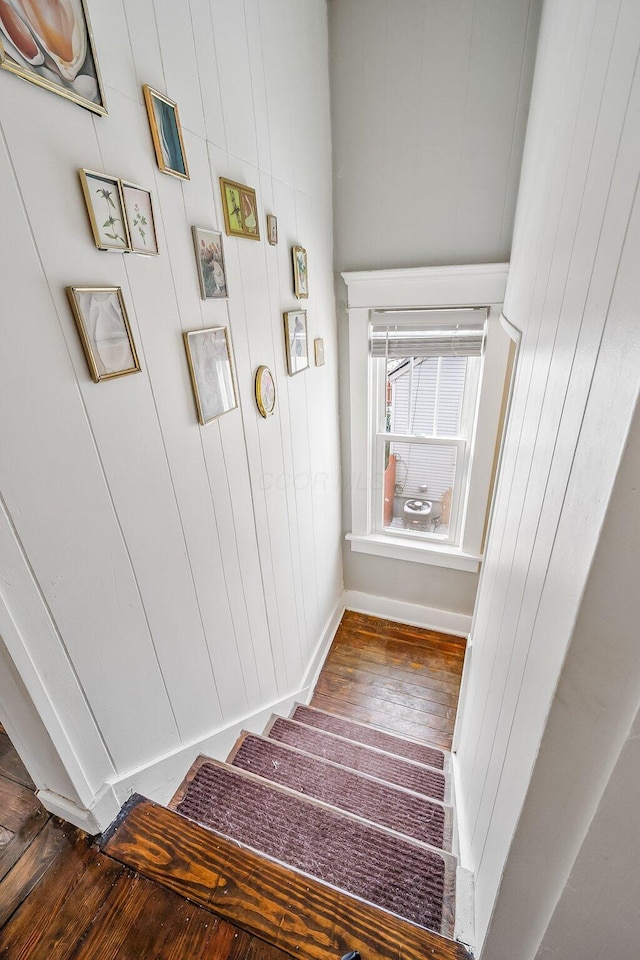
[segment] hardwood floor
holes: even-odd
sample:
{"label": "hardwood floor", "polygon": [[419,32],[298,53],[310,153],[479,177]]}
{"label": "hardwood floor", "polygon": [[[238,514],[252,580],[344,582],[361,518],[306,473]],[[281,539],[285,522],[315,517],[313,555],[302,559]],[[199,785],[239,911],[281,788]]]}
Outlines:
{"label": "hardwood floor", "polygon": [[347,611],[343,618],[316,686],[311,705],[356,720],[367,722],[395,733],[422,740],[450,749],[455,721],[466,641],[460,638]]}
{"label": "hardwood floor", "polygon": [[[409,960],[430,956],[437,960],[460,960],[468,955],[462,946],[350,898],[322,884],[216,837],[172,812],[147,801],[134,804],[111,838],[99,849],[85,834],[45,812],[35,796],[33,783],[0,726],[0,958],[16,960],[184,960],[281,960],[293,956],[308,960],[335,960],[355,946],[364,945],[368,960],[382,960],[401,955]],[[466,641],[462,639],[346,612],[311,700],[313,706],[449,749],[451,743]]]}

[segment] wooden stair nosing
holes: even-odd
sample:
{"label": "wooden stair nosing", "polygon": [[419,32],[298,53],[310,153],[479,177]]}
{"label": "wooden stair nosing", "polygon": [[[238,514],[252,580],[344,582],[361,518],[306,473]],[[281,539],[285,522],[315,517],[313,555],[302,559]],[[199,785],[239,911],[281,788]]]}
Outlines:
{"label": "wooden stair nosing", "polygon": [[[332,712],[314,706],[310,703],[306,704],[296,701],[289,712],[287,719],[294,719],[293,714],[298,707],[302,707],[306,709],[353,724],[357,726],[372,729],[377,732],[383,733],[400,740],[406,741],[420,747],[426,747],[434,750],[434,752],[442,753],[444,757],[444,763],[443,768],[429,767],[432,769],[441,769],[441,773],[450,770],[451,758],[451,752],[445,748],[428,741],[420,740],[414,737],[397,733],[379,726],[349,717],[331,713]],[[402,759],[408,759],[401,755],[393,754],[391,755],[398,756]],[[421,764],[424,766],[431,766],[427,764]],[[383,750],[382,752],[392,752]],[[373,749],[382,749],[373,747]],[[362,744],[368,746],[368,744]]]}
{"label": "wooden stair nosing", "polygon": [[374,752],[410,764],[416,768],[443,775],[447,783],[450,775],[450,767],[447,763],[447,757],[445,754],[445,769],[438,768],[429,766],[405,757],[356,741],[317,727],[313,727],[300,721],[295,720],[291,717],[282,717],[276,714],[272,714],[266,724],[262,735],[268,737],[274,723],[278,720],[284,720],[288,723],[307,729],[311,729],[321,734]]}
{"label": "wooden stair nosing", "polygon": [[[432,848],[437,850],[442,849],[447,853],[452,853],[454,812],[451,805],[436,798],[426,796],[410,789],[372,776],[307,752],[294,746],[276,740],[272,740],[262,735],[243,730],[240,734],[225,763],[233,766],[233,761],[246,737],[251,736],[263,742],[275,745],[284,751],[308,757],[322,765],[326,765],[372,782],[377,783],[403,794],[425,800],[443,809],[444,815],[444,848]],[[299,795],[311,799],[316,799],[289,786],[289,789]],[[377,822],[362,816],[358,818],[376,826],[383,826]],[[347,813],[341,806],[323,803],[340,812]],[[384,827],[401,836],[413,839],[410,835]],[[271,783],[268,777],[264,777],[260,774],[253,774]],[[449,784],[445,781],[445,788],[449,789]],[[324,801],[317,800],[318,804]]]}
{"label": "wooden stair nosing", "polygon": [[[241,779],[249,780],[268,787],[272,792],[293,796],[304,805],[310,807],[321,807],[342,818],[354,821],[373,830],[392,836],[405,843],[440,856],[445,864],[445,892],[453,905],[455,893],[455,874],[457,866],[457,858],[448,851],[414,838],[318,799],[309,796],[287,786],[270,781],[252,772],[215,759],[205,757],[198,764],[198,768],[207,763],[213,766],[220,768]],[[245,849],[255,849],[242,841],[229,837]],[[282,864],[295,872],[305,872],[292,865],[284,863]],[[186,815],[180,814],[176,807],[170,807],[186,819],[193,819]],[[217,834],[217,829],[205,826],[205,828]],[[260,855],[273,859],[261,851],[256,850]],[[453,885],[450,883],[453,875]]]}
{"label": "wooden stair nosing", "polygon": [[324,960],[357,949],[370,960],[423,960],[428,956],[436,960],[470,960],[470,955],[463,945],[357,899],[314,878],[308,878],[184,818],[173,811],[144,799],[134,805],[119,824],[102,851],[110,857],[205,908],[227,919],[293,956],[307,960]]}

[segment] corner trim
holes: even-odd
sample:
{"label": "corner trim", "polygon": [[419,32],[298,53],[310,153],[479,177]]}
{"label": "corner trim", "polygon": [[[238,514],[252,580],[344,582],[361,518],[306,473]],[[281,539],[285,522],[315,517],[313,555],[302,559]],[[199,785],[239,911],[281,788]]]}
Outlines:
{"label": "corner trim", "polygon": [[36,795],[45,808],[51,813],[81,829],[91,836],[101,834],[118,815],[120,811],[120,803],[111,785],[105,784],[88,809],[82,808],[66,798],[46,789],[37,790]]}
{"label": "corner trim", "polygon": [[440,632],[448,633],[456,636],[467,637],[471,628],[471,616],[453,612],[372,595],[357,591],[347,590],[344,595],[346,609],[361,613]]}

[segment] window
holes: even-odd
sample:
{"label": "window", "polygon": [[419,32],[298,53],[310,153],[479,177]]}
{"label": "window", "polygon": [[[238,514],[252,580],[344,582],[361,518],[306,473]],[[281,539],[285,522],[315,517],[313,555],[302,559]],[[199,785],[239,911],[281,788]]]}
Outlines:
{"label": "window", "polygon": [[498,321],[507,268],[501,265],[490,267],[448,268],[344,274],[349,290],[349,344],[352,481],[352,530],[347,536],[354,550],[472,570],[478,569],[488,504],[510,342]]}

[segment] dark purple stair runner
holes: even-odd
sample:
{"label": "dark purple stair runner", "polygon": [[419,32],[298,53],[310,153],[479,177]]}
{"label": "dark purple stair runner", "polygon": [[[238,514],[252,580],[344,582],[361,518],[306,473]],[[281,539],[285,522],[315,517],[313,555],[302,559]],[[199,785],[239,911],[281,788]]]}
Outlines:
{"label": "dark purple stair runner", "polygon": [[441,932],[445,890],[447,853],[442,855],[339,813],[284,792],[232,769],[206,763],[200,767],[178,807],[178,812],[281,862],[429,929]]}
{"label": "dark purple stair runner", "polygon": [[357,742],[365,744],[438,769],[444,769],[444,753],[436,748],[409,741],[369,726],[364,725],[303,705],[297,705],[293,713],[291,719],[313,726]]}
{"label": "dark purple stair runner", "polygon": [[406,793],[388,784],[368,779],[351,770],[334,766],[316,757],[290,749],[273,740],[268,740],[252,735],[246,735],[231,762],[236,767],[247,770],[268,780],[288,787],[315,799],[330,804],[418,840],[439,847],[444,847],[445,810],[442,806],[421,796]]}
{"label": "dark purple stair runner", "polygon": [[441,772],[422,767],[401,758],[377,752],[365,745],[344,740],[316,728],[277,716],[268,733],[269,738],[298,748],[308,753],[334,762],[393,784],[399,785],[435,799],[443,800],[445,795],[445,777]]}

